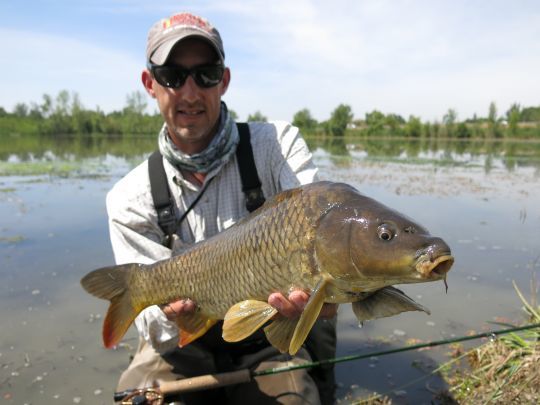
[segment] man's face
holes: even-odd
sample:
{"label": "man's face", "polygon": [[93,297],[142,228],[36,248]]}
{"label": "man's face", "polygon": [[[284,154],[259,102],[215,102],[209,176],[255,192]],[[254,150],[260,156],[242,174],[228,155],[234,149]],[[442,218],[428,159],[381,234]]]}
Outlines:
{"label": "man's face", "polygon": [[[190,154],[198,153],[206,148],[218,130],[221,105],[221,96],[226,92],[230,79],[230,71],[226,68],[222,80],[218,85],[208,88],[199,87],[190,75],[182,86],[176,89],[161,86],[152,76],[148,70],[143,71],[142,80],[148,93],[157,100],[160,111],[165,121],[171,138],[178,148],[184,152]],[[192,38],[188,38],[182,41],[174,47],[167,61],[167,65],[177,65],[187,68],[203,64],[215,63],[217,59],[215,52],[211,46],[204,41]]]}

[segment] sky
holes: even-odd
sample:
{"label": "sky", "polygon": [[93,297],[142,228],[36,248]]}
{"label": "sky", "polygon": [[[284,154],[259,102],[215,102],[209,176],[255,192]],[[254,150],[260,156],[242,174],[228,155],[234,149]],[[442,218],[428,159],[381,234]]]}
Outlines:
{"label": "sky", "polygon": [[[219,30],[224,42],[227,65],[231,68],[232,81],[223,101],[243,119],[258,110],[270,120],[292,120],[295,113],[306,107],[318,121],[328,119],[335,108],[342,103],[350,106],[356,119],[362,119],[373,110],[400,115],[407,119],[411,114],[428,121],[440,121],[449,108],[456,110],[459,120],[476,116],[487,116],[490,103],[494,101],[501,116],[515,102],[523,107],[540,105],[540,2],[536,0],[523,1],[475,0],[430,1],[384,0],[218,0],[214,1],[70,0],[15,1],[0,0],[0,71],[1,75],[0,106],[11,112],[16,103],[40,103],[44,94],[56,96],[62,89],[77,93],[84,107],[108,112],[123,109],[127,95],[143,89],[139,76],[145,64],[146,32],[155,21],[181,11],[188,11],[205,17]],[[149,112],[157,111],[155,101],[148,96]]]}

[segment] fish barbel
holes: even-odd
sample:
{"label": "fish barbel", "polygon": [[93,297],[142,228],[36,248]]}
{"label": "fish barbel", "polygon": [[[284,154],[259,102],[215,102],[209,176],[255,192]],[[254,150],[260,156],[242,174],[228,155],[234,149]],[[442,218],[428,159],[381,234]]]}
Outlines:
{"label": "fish barbel", "polygon": [[[180,332],[180,345],[184,346],[202,335],[219,320],[224,319],[223,340],[234,342],[244,339],[271,320],[264,330],[270,343],[283,352],[296,353],[304,342],[324,303],[351,303],[359,321],[389,316],[412,310],[429,311],[391,285],[444,280],[454,261],[447,244],[405,216],[360,193],[349,185],[330,182],[317,182],[277,194],[256,211],[221,233],[189,247],[178,255],[149,265],[126,264],[93,270],[80,281],[88,293],[111,301],[103,326],[103,341],[107,348],[117,344],[140,311],[149,306],[163,304],[187,298],[196,302],[198,308],[193,314],[176,318]],[[293,320],[276,315],[277,311],[266,302],[273,291],[286,295],[294,289],[300,289],[310,293],[310,298],[300,317]]]}

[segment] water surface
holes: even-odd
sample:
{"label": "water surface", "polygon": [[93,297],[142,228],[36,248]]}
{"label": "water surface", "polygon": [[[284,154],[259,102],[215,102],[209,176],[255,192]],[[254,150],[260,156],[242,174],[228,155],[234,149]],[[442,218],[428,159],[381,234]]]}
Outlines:
{"label": "water surface", "polygon": [[[90,270],[113,262],[108,236],[104,196],[116,181],[147,156],[156,147],[152,138],[130,140],[97,138],[81,140],[43,139],[38,142],[14,138],[0,146],[0,269],[4,281],[0,286],[0,312],[3,323],[0,345],[0,394],[5,403],[109,403],[118,376],[127,365],[130,353],[136,344],[135,331],[131,330],[116,351],[101,348],[101,322],[107,304],[88,295],[79,286],[79,279]],[[407,142],[386,140],[354,142],[333,142],[313,138],[309,143],[323,179],[350,183],[361,191],[406,214],[446,240],[453,250],[456,262],[448,277],[448,294],[442,282],[399,287],[430,310],[433,314],[409,313],[366,323],[359,328],[349,305],[342,305],[339,312],[338,355],[368,352],[401,346],[412,341],[427,341],[495,328],[490,322],[500,320],[517,323],[522,320],[521,304],[512,287],[512,279],[528,294],[530,280],[540,267],[540,148],[538,143],[506,142],[445,143],[424,141]],[[405,353],[336,365],[340,399],[376,390],[390,396],[397,403],[430,403],[437,391],[444,388],[443,380],[428,374],[445,359],[448,346],[434,350]]]}

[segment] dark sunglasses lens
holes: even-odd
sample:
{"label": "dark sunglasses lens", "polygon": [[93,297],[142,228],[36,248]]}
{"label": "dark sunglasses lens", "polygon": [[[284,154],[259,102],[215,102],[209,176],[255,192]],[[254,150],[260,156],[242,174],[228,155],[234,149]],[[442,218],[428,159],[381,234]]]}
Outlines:
{"label": "dark sunglasses lens", "polygon": [[222,80],[224,69],[222,65],[203,65],[201,66],[197,66],[191,69],[186,69],[181,67],[167,66],[157,66],[153,67],[153,74],[156,80],[160,85],[171,88],[179,88],[183,86],[187,78],[190,73],[199,87],[208,88],[215,86]]}
{"label": "dark sunglasses lens", "polygon": [[219,65],[208,65],[204,66],[200,66],[193,69],[193,76],[197,84],[202,87],[207,88],[212,87],[216,85],[221,81],[223,76],[224,70],[223,66]]}
{"label": "dark sunglasses lens", "polygon": [[160,66],[155,68],[154,69],[154,76],[157,82],[161,85],[166,87],[175,88],[179,88],[184,84],[187,77],[188,72],[183,69],[179,69],[174,67],[166,66]]}

